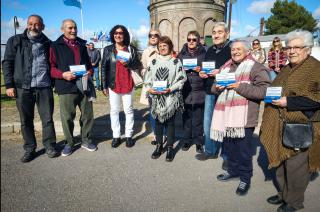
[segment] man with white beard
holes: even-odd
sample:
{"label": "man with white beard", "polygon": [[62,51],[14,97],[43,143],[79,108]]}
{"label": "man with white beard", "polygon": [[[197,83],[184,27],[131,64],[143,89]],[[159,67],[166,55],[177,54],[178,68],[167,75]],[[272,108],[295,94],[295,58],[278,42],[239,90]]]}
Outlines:
{"label": "man with white beard", "polygon": [[25,154],[20,160],[25,163],[31,161],[36,157],[36,149],[37,145],[35,136],[34,125],[34,108],[36,103],[42,123],[42,135],[43,145],[49,158],[57,157],[59,154],[56,149],[56,136],[52,114],[53,116],[54,103],[49,65],[49,50],[51,42],[42,32],[44,29],[43,19],[38,15],[29,15],[27,22],[27,27],[22,34],[18,34],[8,39],[5,52],[4,59],[2,65],[7,96],[16,98],[16,103],[20,116],[22,134],[24,141],[24,146]]}

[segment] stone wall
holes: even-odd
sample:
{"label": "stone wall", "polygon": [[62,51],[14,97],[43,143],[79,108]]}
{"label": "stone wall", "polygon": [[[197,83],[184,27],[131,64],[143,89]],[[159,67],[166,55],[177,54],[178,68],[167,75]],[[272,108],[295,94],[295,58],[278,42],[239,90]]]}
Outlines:
{"label": "stone wall", "polygon": [[197,30],[201,36],[211,35],[212,30],[212,26],[215,21],[224,21],[224,12],[225,6],[222,0],[150,0],[150,4],[148,8],[150,15],[150,19],[151,29],[159,29],[162,35],[167,35],[172,39],[174,46],[175,51],[180,51],[184,43],[186,43],[186,37],[188,32],[192,30]]}

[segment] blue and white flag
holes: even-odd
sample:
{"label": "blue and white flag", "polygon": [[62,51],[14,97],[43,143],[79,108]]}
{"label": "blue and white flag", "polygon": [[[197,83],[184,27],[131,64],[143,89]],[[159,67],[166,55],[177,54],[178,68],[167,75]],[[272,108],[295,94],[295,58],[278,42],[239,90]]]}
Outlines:
{"label": "blue and white flag", "polygon": [[63,0],[64,4],[68,6],[71,6],[78,7],[80,10],[82,6],[81,7],[81,3],[80,0]]}

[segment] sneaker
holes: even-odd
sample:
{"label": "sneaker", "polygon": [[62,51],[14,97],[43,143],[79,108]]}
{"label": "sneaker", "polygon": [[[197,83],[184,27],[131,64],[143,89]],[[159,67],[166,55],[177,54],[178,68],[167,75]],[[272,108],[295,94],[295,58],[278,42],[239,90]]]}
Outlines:
{"label": "sneaker", "polygon": [[62,152],[62,156],[68,156],[72,154],[72,148],[68,146],[65,146]]}
{"label": "sneaker", "polygon": [[22,158],[21,157],[21,162],[26,163],[31,161],[36,157],[36,153],[33,149],[33,151],[26,151]]}
{"label": "sneaker", "polygon": [[83,148],[91,152],[96,151],[97,150],[97,146],[96,145],[91,143],[92,144],[88,144],[82,143],[81,148]]}
{"label": "sneaker", "polygon": [[217,178],[219,181],[226,182],[228,181],[233,180],[239,177],[239,176],[230,175],[228,172],[225,172],[225,173],[218,175]]}
{"label": "sneaker", "polygon": [[203,161],[210,159],[217,159],[218,157],[218,155],[214,154],[213,155],[205,153],[200,153],[202,154],[198,154],[194,157],[198,160]]}
{"label": "sneaker", "polygon": [[246,195],[250,187],[250,184],[242,181],[240,181],[239,185],[236,191],[236,194],[240,196],[242,196]]}
{"label": "sneaker", "polygon": [[47,154],[49,158],[54,158],[58,156],[59,156],[59,152],[56,152],[58,151],[54,148],[47,148],[46,150],[46,154]]}

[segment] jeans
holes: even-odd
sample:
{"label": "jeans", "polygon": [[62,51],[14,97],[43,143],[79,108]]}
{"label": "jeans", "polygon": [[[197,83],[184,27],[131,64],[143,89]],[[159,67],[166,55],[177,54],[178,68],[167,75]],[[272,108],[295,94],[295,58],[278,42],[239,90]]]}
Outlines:
{"label": "jeans", "polygon": [[121,99],[125,115],[126,120],[125,125],[125,137],[132,137],[133,132],[134,120],[133,102],[132,100],[133,92],[132,92],[125,94],[120,94],[116,93],[110,89],[109,90],[110,110],[111,126],[113,133],[113,138],[120,138],[121,134],[121,128],[119,120],[119,115],[121,103]]}
{"label": "jeans", "polygon": [[100,89],[101,85],[100,84],[99,71],[99,67],[95,67],[93,68],[94,72],[94,76],[96,81],[96,88],[99,89]]}
{"label": "jeans", "polygon": [[203,125],[204,131],[205,149],[205,153],[209,155],[213,155],[217,153],[218,153],[220,147],[220,143],[216,141],[214,141],[210,138],[211,124],[212,118],[216,100],[216,96],[214,95],[212,95],[206,94],[205,100],[204,115],[204,120]]}
{"label": "jeans", "polygon": [[51,88],[39,88],[23,89],[17,88],[17,97],[16,102],[20,117],[21,125],[21,130],[24,141],[24,146],[25,151],[29,152],[35,150],[37,146],[35,135],[34,126],[33,119],[34,121],[34,108],[36,104],[39,113],[42,124],[42,138],[43,144],[45,148],[51,148],[55,146],[56,142],[56,136],[53,119],[54,102],[52,90]]}

